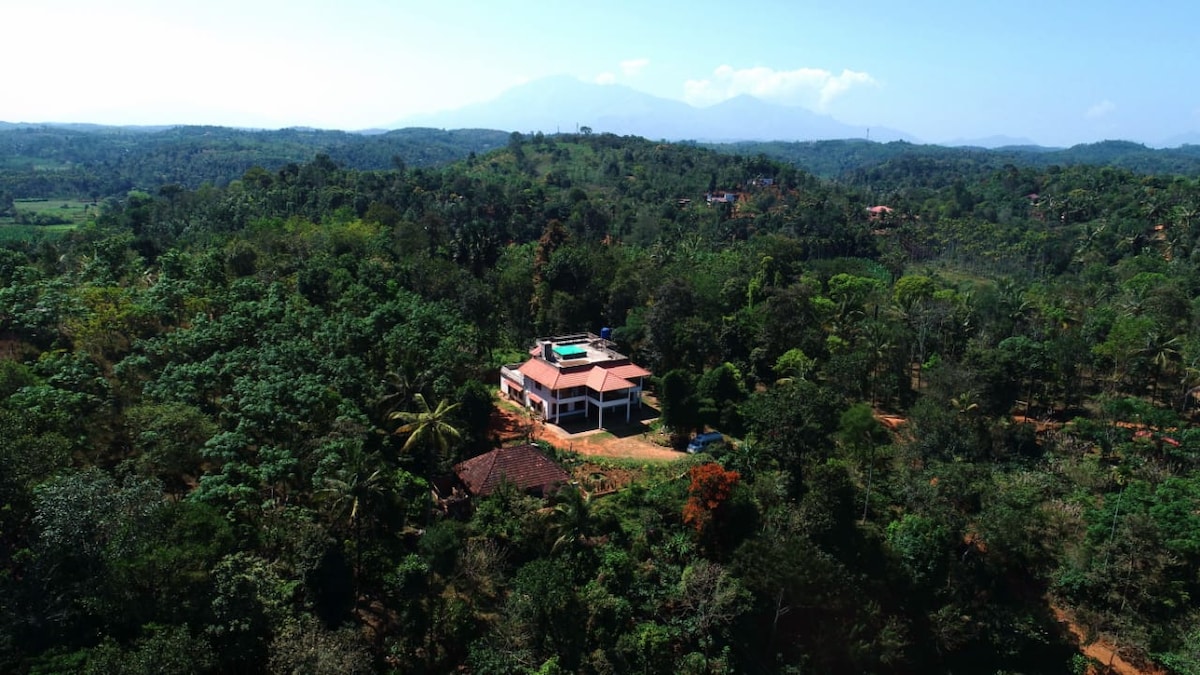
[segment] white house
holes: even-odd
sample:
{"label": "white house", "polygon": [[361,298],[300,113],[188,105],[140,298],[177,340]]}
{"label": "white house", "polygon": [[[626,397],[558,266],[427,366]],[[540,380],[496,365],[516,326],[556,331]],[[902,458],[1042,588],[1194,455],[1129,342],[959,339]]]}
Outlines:
{"label": "white house", "polygon": [[640,405],[645,378],[652,374],[614,350],[615,344],[607,338],[607,331],[602,331],[603,337],[585,333],[538,339],[529,359],[523,363],[503,366],[500,373],[500,386],[503,394],[540,414],[544,419],[556,423],[563,418],[596,414],[598,427],[603,428],[606,417],[622,413],[626,422],[630,421],[633,407]]}

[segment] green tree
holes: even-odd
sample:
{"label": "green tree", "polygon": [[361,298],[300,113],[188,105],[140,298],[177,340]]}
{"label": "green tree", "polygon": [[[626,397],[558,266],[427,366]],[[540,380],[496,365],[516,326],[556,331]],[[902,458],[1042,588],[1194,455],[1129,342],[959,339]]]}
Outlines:
{"label": "green tree", "polygon": [[678,447],[685,443],[688,436],[702,424],[701,413],[701,403],[693,387],[691,375],[685,371],[677,369],[665,374],[661,379],[658,394],[663,424],[672,432],[673,445]]}
{"label": "green tree", "polygon": [[552,656],[557,656],[568,671],[577,668],[584,639],[583,628],[576,619],[582,610],[572,582],[572,569],[565,559],[538,559],[525,564],[517,571],[501,613],[500,635],[507,637],[506,650],[524,650],[532,659],[531,663],[541,663]]}
{"label": "green tree", "polygon": [[777,384],[789,384],[797,380],[808,379],[809,375],[815,367],[816,361],[806,355],[798,348],[792,348],[779,357],[775,363],[774,370],[778,377]]}
{"label": "green tree", "polygon": [[322,465],[313,480],[320,486],[314,494],[315,498],[324,504],[335,527],[340,531],[344,526],[352,535],[356,589],[354,595],[356,603],[360,595],[357,586],[361,581],[363,573],[364,533],[371,531],[386,503],[391,488],[389,471],[378,454],[364,449],[360,441],[348,440],[339,444],[339,452],[331,458],[332,467]]}
{"label": "green tree", "polygon": [[276,633],[271,643],[268,664],[271,672],[284,673],[303,673],[311,675],[366,675],[377,672],[369,645],[361,630],[351,626],[331,630],[321,625],[312,616],[303,616],[298,619],[287,621]]}
{"label": "green tree", "polygon": [[577,545],[587,545],[591,543],[592,526],[591,503],[588,495],[575,486],[567,486],[556,495],[557,500],[552,513],[552,533],[557,534],[552,549],[555,551]]}
{"label": "green tree", "polygon": [[893,300],[905,311],[911,313],[916,305],[921,302],[932,298],[936,288],[935,282],[927,276],[917,275],[901,277],[895,283],[893,290]]}
{"label": "green tree", "polygon": [[124,416],[134,449],[140,453],[136,461],[138,468],[144,473],[162,480],[169,491],[178,497],[187,491],[189,478],[194,479],[201,474],[202,449],[206,441],[217,433],[217,427],[209,417],[193,406],[178,403],[142,404],[129,409]]}
{"label": "green tree", "polygon": [[948,565],[948,558],[951,547],[951,534],[947,528],[933,518],[916,514],[906,514],[899,519],[889,523],[886,532],[888,545],[897,556],[912,585],[923,596],[945,582]]}
{"label": "green tree", "polygon": [[209,641],[202,635],[196,635],[186,626],[148,624],[142,628],[141,635],[131,646],[124,648],[111,637],[107,638],[97,647],[90,652],[86,667],[81,671],[86,675],[150,675],[167,672],[191,675],[215,672],[216,659]]}
{"label": "green tree", "polygon": [[685,636],[699,646],[706,656],[713,656],[718,645],[725,644],[732,638],[731,630],[750,607],[750,594],[743,586],[740,580],[719,564],[705,559],[700,559],[685,568],[681,574],[674,608],[678,614],[677,622],[682,626]]}
{"label": "green tree", "polygon": [[461,438],[461,433],[453,424],[453,413],[460,407],[459,403],[451,404],[444,400],[439,401],[436,408],[431,408],[422,394],[418,393],[413,396],[417,411],[397,411],[390,414],[388,418],[403,422],[393,433],[398,436],[404,436],[405,440],[401,450],[405,453],[413,453],[418,450],[424,450],[431,453],[433,462],[443,460],[448,457],[451,449]]}
{"label": "green tree", "polygon": [[831,449],[830,436],[836,429],[843,403],[837,395],[818,384],[802,380],[752,393],[742,407],[742,417],[746,421],[748,436],[759,451],[775,468],[786,470],[797,478],[802,476],[805,466],[828,458]]}
{"label": "green tree", "polygon": [[114,578],[116,569],[127,559],[150,547],[160,533],[160,514],[168,505],[162,500],[161,486],[154,480],[131,478],[121,483],[97,468],[62,475],[39,485],[34,492],[36,512],[33,522],[39,534],[35,552],[41,563],[38,576],[45,593],[46,602],[38,611],[60,629],[67,631],[117,630],[140,618],[120,601],[127,589]]}
{"label": "green tree", "polygon": [[726,362],[705,372],[696,385],[697,394],[709,413],[705,421],[711,426],[733,436],[741,436],[743,432],[742,423],[737,409],[746,397],[745,389],[740,372],[733,364]]}
{"label": "green tree", "polygon": [[874,472],[880,455],[878,447],[887,441],[886,431],[874,416],[874,411],[867,403],[859,403],[845,410],[840,416],[837,434],[839,442],[854,460],[867,469],[867,478],[863,504],[862,522],[866,521],[873,483]]}

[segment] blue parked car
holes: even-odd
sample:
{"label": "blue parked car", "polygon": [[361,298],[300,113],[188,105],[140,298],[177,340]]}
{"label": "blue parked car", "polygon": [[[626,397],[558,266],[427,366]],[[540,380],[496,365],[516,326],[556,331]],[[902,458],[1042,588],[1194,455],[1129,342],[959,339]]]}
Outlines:
{"label": "blue parked car", "polygon": [[705,451],[708,447],[715,443],[723,442],[724,438],[722,434],[718,432],[709,432],[699,434],[688,443],[687,448],[687,453],[693,453]]}

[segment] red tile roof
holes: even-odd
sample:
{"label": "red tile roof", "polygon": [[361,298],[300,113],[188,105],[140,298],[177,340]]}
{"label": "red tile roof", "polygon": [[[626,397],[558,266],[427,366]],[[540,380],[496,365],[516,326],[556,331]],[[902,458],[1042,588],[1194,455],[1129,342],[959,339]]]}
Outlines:
{"label": "red tile roof", "polygon": [[651,372],[641,367],[631,363],[615,366],[606,369],[611,373],[616,376],[621,378],[628,379],[640,377],[647,377],[651,375]]}
{"label": "red tile roof", "polygon": [[586,386],[591,390],[599,392],[613,391],[632,388],[635,384],[612,373],[610,369],[600,368],[593,368],[588,375],[586,382]]}
{"label": "red tile roof", "polygon": [[649,376],[651,373],[645,369],[630,363],[612,366],[607,366],[603,363],[594,365],[590,368],[576,369],[561,369],[535,357],[522,364],[518,370],[526,376],[552,391],[585,385],[596,391],[609,391],[616,389],[633,387],[636,383],[628,382],[603,389],[592,385],[593,380],[605,374],[624,380]]}
{"label": "red tile roof", "polygon": [[532,379],[551,390],[560,388],[558,381],[562,373],[560,369],[551,365],[543,360],[535,357],[528,360],[517,369],[528,378]]}
{"label": "red tile roof", "polygon": [[555,389],[562,389],[586,385],[590,372],[595,368],[560,373]]}
{"label": "red tile roof", "polygon": [[482,496],[492,493],[504,479],[522,491],[544,491],[554,486],[568,482],[569,476],[566,471],[544,455],[533,445],[521,445],[504,448],[500,448],[455,465],[454,471],[472,494]]}

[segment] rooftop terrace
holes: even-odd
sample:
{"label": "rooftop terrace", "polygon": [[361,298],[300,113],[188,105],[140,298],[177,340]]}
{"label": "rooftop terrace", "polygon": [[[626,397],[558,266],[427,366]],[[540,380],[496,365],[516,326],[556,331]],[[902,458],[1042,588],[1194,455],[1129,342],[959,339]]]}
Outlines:
{"label": "rooftop terrace", "polygon": [[615,361],[627,360],[626,356],[615,351],[615,343],[591,333],[580,333],[539,339],[530,354],[560,368],[564,368]]}

